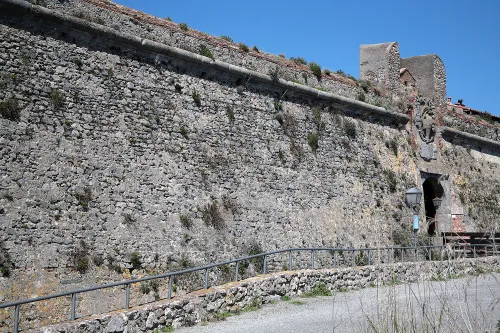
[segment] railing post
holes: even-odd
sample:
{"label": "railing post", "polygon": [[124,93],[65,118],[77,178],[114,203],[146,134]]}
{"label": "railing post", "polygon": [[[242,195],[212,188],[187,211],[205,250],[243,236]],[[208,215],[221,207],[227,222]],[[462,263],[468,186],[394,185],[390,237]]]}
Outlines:
{"label": "railing post", "polygon": [[205,271],[205,276],[204,289],[208,289],[209,283],[209,270],[208,267]]}
{"label": "railing post", "polygon": [[473,254],[475,260],[476,258],[476,247],[474,243],[473,248]]}
{"label": "railing post", "polygon": [[429,249],[428,247],[429,256],[429,260],[432,261],[432,252],[433,248],[431,246]]}
{"label": "railing post", "polygon": [[387,251],[387,263],[390,263],[390,248],[388,248]]}
{"label": "railing post", "polygon": [[290,249],[289,254],[289,271],[293,270],[292,269],[293,261],[291,260],[293,260],[292,256],[292,252]]}
{"label": "railing post", "polygon": [[239,261],[236,262],[235,273],[235,279],[236,283],[238,281],[239,267]]}
{"label": "railing post", "polygon": [[351,262],[351,266],[354,267],[355,265],[355,251],[354,249],[350,251],[352,252],[351,256],[352,256]]}
{"label": "railing post", "polygon": [[368,254],[368,264],[370,267],[371,263],[371,253],[370,249],[367,250]]}
{"label": "railing post", "polygon": [[20,332],[19,331],[19,320],[20,306],[19,304],[15,306],[14,317],[14,328],[13,332],[16,333]]}
{"label": "railing post", "polygon": [[334,268],[337,268],[337,253],[335,250],[333,256]]}
{"label": "railing post", "polygon": [[170,300],[172,296],[172,290],[173,276],[171,275],[170,274],[169,278],[168,293],[167,298]]}
{"label": "railing post", "polygon": [[127,285],[126,283],[126,295],[125,304],[125,308],[128,309],[130,308],[130,289],[131,287],[129,282]]}
{"label": "railing post", "polygon": [[314,269],[314,254],[315,254],[314,250],[311,250],[311,268]]}
{"label": "railing post", "polygon": [[265,254],[263,257],[263,274],[267,274],[267,257]]}
{"label": "railing post", "polygon": [[71,320],[75,320],[76,318],[76,293],[72,293],[71,308]]}

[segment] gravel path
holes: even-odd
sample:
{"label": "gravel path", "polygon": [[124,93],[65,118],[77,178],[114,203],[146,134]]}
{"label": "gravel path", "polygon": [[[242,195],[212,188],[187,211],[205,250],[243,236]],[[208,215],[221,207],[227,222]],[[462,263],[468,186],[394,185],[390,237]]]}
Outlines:
{"label": "gravel path", "polygon": [[496,273],[438,282],[423,282],[366,289],[348,292],[338,292],[332,297],[297,298],[263,306],[260,310],[242,313],[218,322],[211,322],[205,325],[178,329],[174,332],[195,333],[202,332],[206,333],[215,332],[219,333],[310,332],[395,332],[394,325],[398,325],[398,331],[409,332],[496,332],[496,326],[500,318],[500,274]]}

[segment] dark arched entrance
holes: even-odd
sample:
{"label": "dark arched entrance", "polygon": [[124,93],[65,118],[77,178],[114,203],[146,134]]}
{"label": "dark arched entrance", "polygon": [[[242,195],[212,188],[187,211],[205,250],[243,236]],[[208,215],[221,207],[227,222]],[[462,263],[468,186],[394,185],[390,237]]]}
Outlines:
{"label": "dark arched entrance", "polygon": [[432,177],[425,180],[423,184],[424,198],[425,212],[426,220],[428,224],[428,231],[427,229],[429,235],[435,235],[437,226],[436,222],[436,208],[435,208],[432,200],[437,197],[438,198],[442,198],[444,192],[443,188],[439,183],[437,179]]}

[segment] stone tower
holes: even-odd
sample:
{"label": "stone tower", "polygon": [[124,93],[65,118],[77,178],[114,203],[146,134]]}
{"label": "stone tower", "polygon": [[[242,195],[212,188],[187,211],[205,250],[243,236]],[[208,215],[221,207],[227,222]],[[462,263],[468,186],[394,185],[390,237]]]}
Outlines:
{"label": "stone tower", "polygon": [[360,79],[378,83],[378,84],[391,91],[395,90],[399,87],[400,63],[400,56],[398,42],[389,42],[391,43],[372,44],[360,45]]}

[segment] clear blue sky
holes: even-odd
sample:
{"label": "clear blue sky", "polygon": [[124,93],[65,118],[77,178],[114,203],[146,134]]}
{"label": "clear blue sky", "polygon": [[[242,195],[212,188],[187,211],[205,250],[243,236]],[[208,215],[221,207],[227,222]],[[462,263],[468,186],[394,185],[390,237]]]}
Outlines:
{"label": "clear blue sky", "polygon": [[208,1],[180,0],[176,1],[156,0],[118,0],[114,2],[163,18],[170,17],[177,23],[184,22],[191,28],[216,36],[224,35],[229,36],[236,42],[242,42],[250,46],[256,45],[261,50],[275,54],[285,54],[287,58],[299,56],[333,70],[341,69],[355,77],[359,77],[359,45],[366,44],[397,41],[402,57],[430,54],[437,54],[444,62],[447,73],[447,94],[454,102],[461,97],[467,106],[500,115],[500,0],[422,0],[418,1],[354,0],[326,1],[266,0],[218,0]]}

